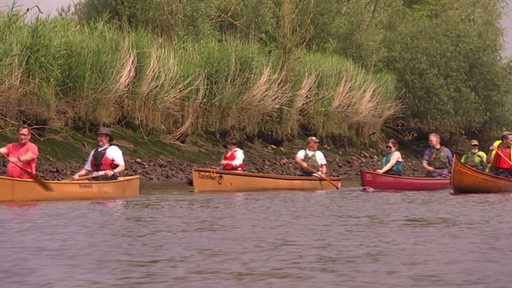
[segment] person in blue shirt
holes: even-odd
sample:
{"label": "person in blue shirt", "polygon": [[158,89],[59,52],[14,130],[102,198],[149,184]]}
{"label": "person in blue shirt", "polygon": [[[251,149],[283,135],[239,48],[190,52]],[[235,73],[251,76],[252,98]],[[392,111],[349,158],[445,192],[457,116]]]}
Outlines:
{"label": "person in blue shirt", "polygon": [[382,168],[375,171],[380,174],[383,174],[397,175],[401,176],[403,171],[403,159],[401,153],[397,151],[398,145],[395,139],[389,139],[386,144],[385,148],[386,148],[387,152],[382,161]]}
{"label": "person in blue shirt", "polygon": [[435,133],[430,133],[428,140],[430,146],[425,151],[422,159],[422,163],[423,167],[427,170],[426,176],[434,178],[444,177],[448,177],[450,172],[451,167],[453,162],[453,155],[449,149],[441,145],[441,139],[439,135]]}

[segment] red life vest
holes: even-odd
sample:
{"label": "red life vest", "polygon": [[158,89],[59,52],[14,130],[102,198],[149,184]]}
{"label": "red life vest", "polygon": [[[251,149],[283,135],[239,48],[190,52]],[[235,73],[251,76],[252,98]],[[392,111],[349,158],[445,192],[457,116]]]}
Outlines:
{"label": "red life vest", "polygon": [[105,149],[101,150],[100,151],[98,147],[94,150],[91,161],[91,168],[92,168],[94,172],[113,170],[119,166],[113,162],[115,161],[106,157],[106,153],[110,146]]}
{"label": "red life vest", "polygon": [[[493,158],[493,160],[492,167],[493,167],[506,170],[511,168],[511,166],[510,162],[512,159],[508,158],[504,159],[500,154],[493,151],[493,153],[496,153]],[[511,147],[508,147],[503,150],[505,151],[499,151],[505,156],[511,157]],[[499,144],[496,149],[501,149],[501,144]]]}
{"label": "red life vest", "polygon": [[[236,158],[236,153],[238,150],[238,148],[236,148],[231,151],[231,152],[226,151],[223,156],[223,160],[228,161],[234,161]],[[242,171],[244,165],[243,163],[236,167],[235,167],[230,164],[227,164],[223,165],[223,169],[226,170]]]}

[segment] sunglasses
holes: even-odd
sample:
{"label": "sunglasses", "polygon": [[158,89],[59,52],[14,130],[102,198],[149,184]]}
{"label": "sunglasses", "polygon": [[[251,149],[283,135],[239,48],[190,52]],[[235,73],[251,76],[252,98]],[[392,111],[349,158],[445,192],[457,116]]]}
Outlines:
{"label": "sunglasses", "polygon": [[393,147],[391,146],[385,146],[386,149],[391,149]]}
{"label": "sunglasses", "polygon": [[472,144],[471,146],[476,147],[480,146],[477,144]]}

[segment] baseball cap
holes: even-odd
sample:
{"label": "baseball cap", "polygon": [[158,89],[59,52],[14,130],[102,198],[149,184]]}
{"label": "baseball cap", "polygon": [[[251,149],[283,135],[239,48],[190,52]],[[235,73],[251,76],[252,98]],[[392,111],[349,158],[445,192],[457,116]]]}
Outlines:
{"label": "baseball cap", "polygon": [[312,143],[310,142],[318,143],[320,142],[316,137],[312,136],[307,138],[307,143]]}

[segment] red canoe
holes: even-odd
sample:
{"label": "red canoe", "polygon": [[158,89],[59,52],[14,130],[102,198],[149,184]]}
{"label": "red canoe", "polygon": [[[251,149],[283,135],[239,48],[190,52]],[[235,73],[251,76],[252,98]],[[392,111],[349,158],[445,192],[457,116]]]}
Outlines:
{"label": "red canoe", "polygon": [[382,174],[365,170],[361,170],[361,186],[363,187],[363,191],[372,192],[376,190],[409,191],[425,191],[449,189],[450,187],[450,178],[439,178],[417,177],[401,176]]}
{"label": "red canoe", "polygon": [[452,168],[452,174],[450,183],[454,193],[491,193],[512,192],[512,179],[493,175],[472,168],[462,163],[456,156]]}

